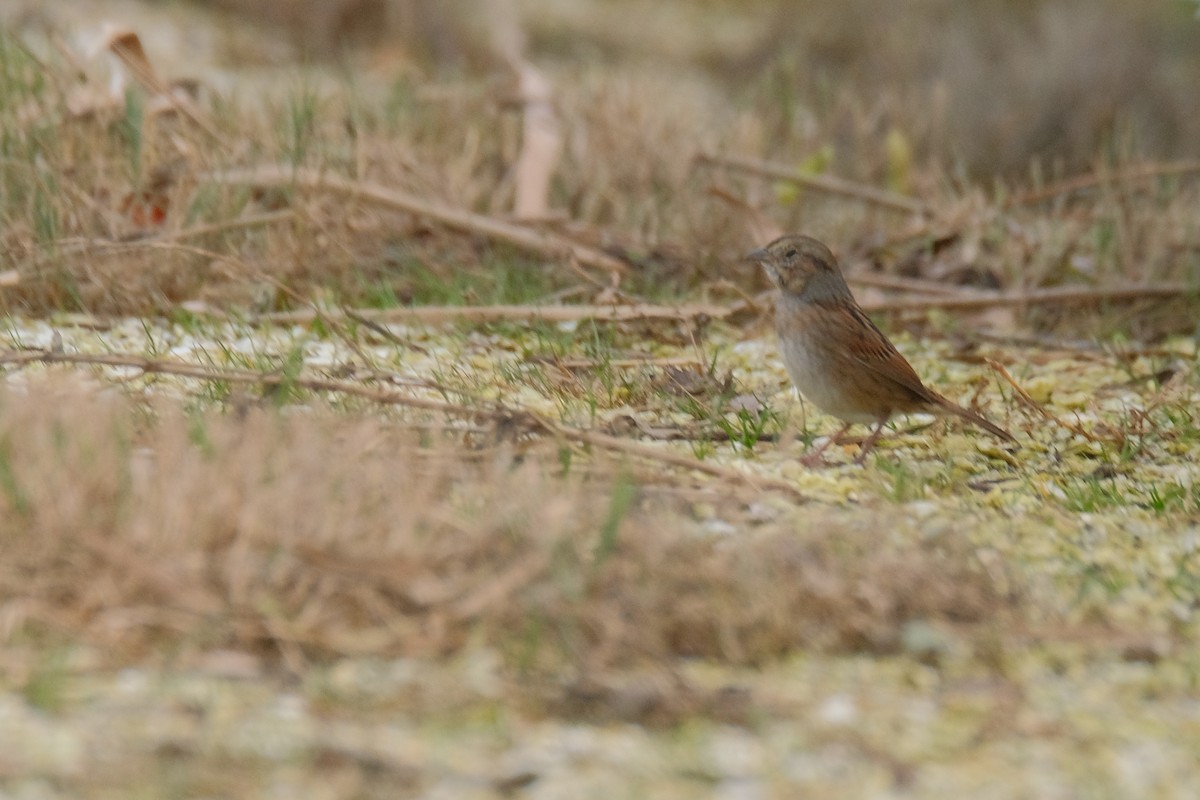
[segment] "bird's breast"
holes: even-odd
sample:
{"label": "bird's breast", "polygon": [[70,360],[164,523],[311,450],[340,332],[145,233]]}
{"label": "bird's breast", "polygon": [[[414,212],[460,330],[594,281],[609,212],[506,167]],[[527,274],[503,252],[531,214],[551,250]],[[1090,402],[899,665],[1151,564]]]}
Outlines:
{"label": "bird's breast", "polygon": [[860,365],[850,363],[846,354],[837,354],[830,351],[828,344],[806,331],[780,329],[780,349],[786,368],[796,387],[804,398],[826,413],[848,422],[867,424],[876,423],[882,416],[878,397],[874,397],[869,386],[862,386]]}

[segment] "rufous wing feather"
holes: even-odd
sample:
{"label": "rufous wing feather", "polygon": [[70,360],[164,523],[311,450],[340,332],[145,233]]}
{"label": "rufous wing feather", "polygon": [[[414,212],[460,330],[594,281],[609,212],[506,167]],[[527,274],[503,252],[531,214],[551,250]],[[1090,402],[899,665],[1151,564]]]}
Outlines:
{"label": "rufous wing feather", "polygon": [[969,421],[1004,441],[1015,442],[1011,434],[978,414],[958,405],[926,386],[909,363],[857,304],[841,306],[847,318],[845,324],[848,330],[856,331],[857,335],[845,337],[851,344],[849,350],[860,363],[909,392],[914,403],[926,403]]}

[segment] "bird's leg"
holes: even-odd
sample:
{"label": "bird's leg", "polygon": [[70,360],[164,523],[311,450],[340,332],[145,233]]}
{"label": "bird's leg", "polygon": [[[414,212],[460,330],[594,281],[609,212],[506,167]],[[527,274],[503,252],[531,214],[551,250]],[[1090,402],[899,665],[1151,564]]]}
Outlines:
{"label": "bird's leg", "polygon": [[840,439],[843,434],[850,428],[853,423],[845,423],[838,431],[828,438],[825,442],[815,449],[804,455],[801,459],[801,463],[808,467],[822,466],[826,464],[822,455],[827,448]]}
{"label": "bird's leg", "polygon": [[886,421],[879,421],[866,440],[864,440],[861,446],[860,452],[855,460],[855,464],[863,464],[866,456],[878,439]]}

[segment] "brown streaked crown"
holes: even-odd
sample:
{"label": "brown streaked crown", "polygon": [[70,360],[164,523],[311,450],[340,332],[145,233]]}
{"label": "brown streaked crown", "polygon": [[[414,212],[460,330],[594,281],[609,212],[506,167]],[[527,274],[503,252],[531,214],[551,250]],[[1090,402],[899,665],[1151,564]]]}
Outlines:
{"label": "brown streaked crown", "polygon": [[802,235],[784,235],[764,247],[747,255],[745,260],[754,261],[761,265],[776,286],[785,293],[801,294],[812,277],[819,275],[839,275],[836,259],[829,248],[814,238]]}

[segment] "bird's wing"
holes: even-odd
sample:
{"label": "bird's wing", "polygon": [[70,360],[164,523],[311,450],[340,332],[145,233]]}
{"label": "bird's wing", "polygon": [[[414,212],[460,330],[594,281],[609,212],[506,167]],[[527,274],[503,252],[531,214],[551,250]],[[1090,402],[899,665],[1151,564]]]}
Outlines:
{"label": "bird's wing", "polygon": [[[914,406],[924,405],[920,410],[942,410],[961,417],[983,428],[1004,441],[1016,442],[1011,434],[975,412],[958,405],[926,386],[909,363],[856,304],[845,310],[847,328],[855,331],[856,335],[846,337],[851,343],[849,349],[856,359],[878,375],[909,391]],[[893,410],[906,410],[900,403]]]}
{"label": "bird's wing", "polygon": [[909,363],[856,303],[845,308],[845,313],[853,318],[853,328],[860,333],[853,337],[846,337],[851,340],[850,351],[859,362],[876,373],[910,392],[914,402],[940,403],[942,397],[926,386]]}

